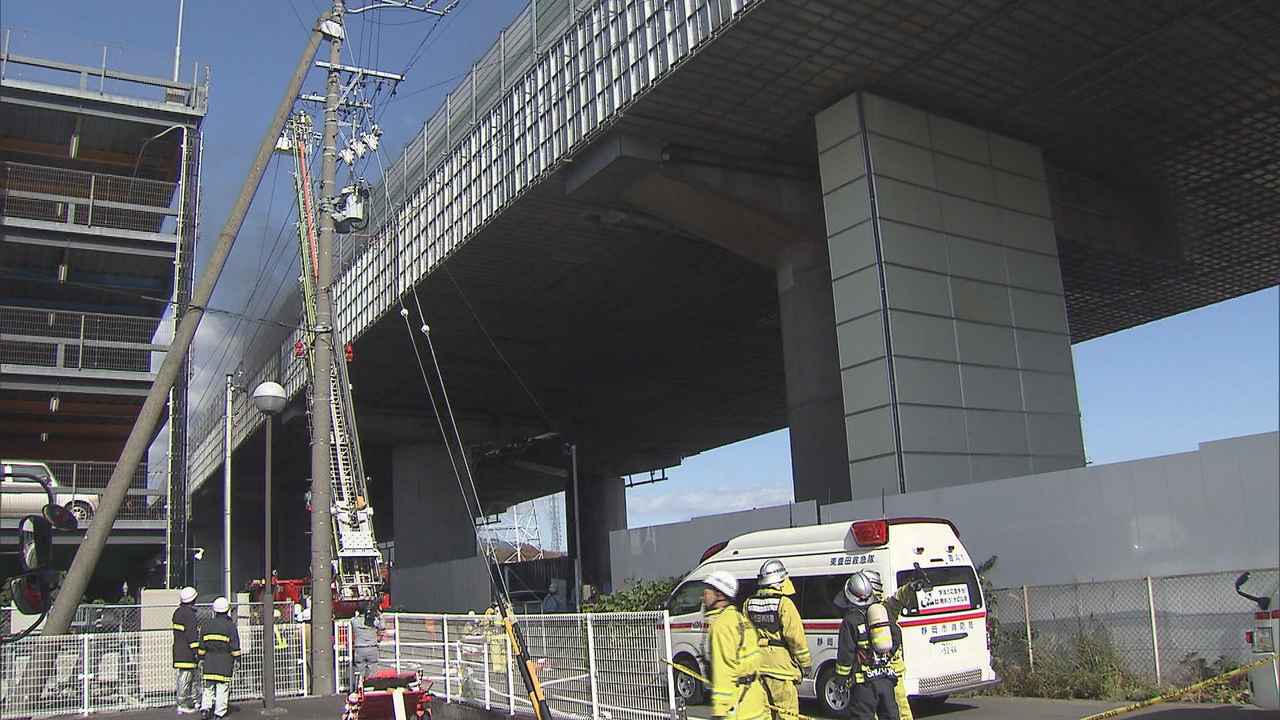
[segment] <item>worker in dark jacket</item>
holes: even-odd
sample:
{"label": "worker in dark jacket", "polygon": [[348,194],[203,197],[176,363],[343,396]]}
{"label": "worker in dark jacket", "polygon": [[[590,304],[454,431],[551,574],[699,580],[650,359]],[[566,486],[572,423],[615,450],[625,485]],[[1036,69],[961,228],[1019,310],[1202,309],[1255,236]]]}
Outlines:
{"label": "worker in dark jacket", "polygon": [[851,576],[846,583],[842,598],[837,598],[837,605],[846,611],[839,630],[836,675],[850,687],[849,709],[852,720],[901,720],[895,689],[898,683],[902,640],[901,632],[896,623],[889,620],[886,608],[879,608],[889,632],[888,649],[877,648],[871,635],[875,625],[869,616],[869,608],[878,602],[882,592],[882,583],[879,573],[873,570],[863,570]]}
{"label": "worker in dark jacket", "polygon": [[241,654],[239,638],[235,625],[229,615],[229,601],[224,597],[218,597],[213,604],[214,617],[203,626],[199,653],[202,660],[204,685],[201,707],[203,719],[208,720],[212,717],[225,718],[228,712],[229,690],[233,676],[235,664]]}
{"label": "worker in dark jacket", "polygon": [[176,702],[178,714],[189,714],[197,712],[197,652],[200,646],[200,638],[195,607],[197,592],[193,587],[185,587],[180,592],[179,597],[181,604],[175,611],[172,618],[173,643],[172,654],[173,665],[177,672]]}

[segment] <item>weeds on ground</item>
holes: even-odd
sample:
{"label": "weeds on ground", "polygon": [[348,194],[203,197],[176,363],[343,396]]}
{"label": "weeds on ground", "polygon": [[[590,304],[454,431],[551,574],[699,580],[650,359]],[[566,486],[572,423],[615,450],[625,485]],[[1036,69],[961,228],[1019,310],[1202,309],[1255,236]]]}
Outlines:
{"label": "weeds on ground", "polygon": [[[1180,696],[1178,701],[1222,704],[1242,704],[1249,701],[1248,679],[1246,675],[1242,674],[1202,689]],[[1211,662],[1202,657],[1195,651],[1184,656],[1179,663],[1184,671],[1185,684],[1192,684],[1222,675],[1239,667],[1239,663],[1222,656]]]}
{"label": "weeds on ground", "polygon": [[596,613],[613,612],[636,612],[661,610],[679,581],[678,577],[652,581],[639,581],[611,594],[597,596],[583,606],[583,611]]}

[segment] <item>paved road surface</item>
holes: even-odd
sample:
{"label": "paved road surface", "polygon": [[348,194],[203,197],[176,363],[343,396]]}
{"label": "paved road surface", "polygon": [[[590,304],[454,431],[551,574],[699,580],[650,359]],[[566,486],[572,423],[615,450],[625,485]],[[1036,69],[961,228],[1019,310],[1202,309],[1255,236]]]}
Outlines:
{"label": "paved road surface", "polygon": [[[930,713],[919,712],[915,717],[942,720],[1074,720],[1118,706],[1123,704],[1092,701],[1047,700],[1026,698],[980,697],[958,699],[947,702],[945,706]],[[1280,712],[1233,706],[1221,706],[1168,704],[1160,705],[1120,717],[1125,719],[1138,718],[1145,720],[1280,720]],[[704,720],[710,716],[706,706],[690,708],[689,717]],[[816,712],[815,706],[802,706],[802,713]]]}
{"label": "paved road surface", "polygon": [[[1116,704],[1090,701],[1067,701],[1014,698],[983,697],[950,701],[938,711],[927,715],[921,714],[916,717],[943,720],[1074,720],[1116,706]],[[1147,720],[1280,720],[1280,712],[1228,706],[1182,705],[1161,705],[1123,717]],[[280,701],[280,705],[289,711],[278,720],[340,720],[342,704],[340,697],[326,697]],[[188,720],[199,716],[176,716],[172,709],[162,709],[98,715],[101,720],[181,720]],[[258,720],[260,704],[256,702],[233,705],[229,720]],[[479,717],[479,713],[457,713],[441,712],[436,717],[440,719],[462,717],[468,720]],[[705,719],[710,716],[705,705],[690,709],[689,717]],[[805,707],[803,711],[812,713],[813,707]]]}

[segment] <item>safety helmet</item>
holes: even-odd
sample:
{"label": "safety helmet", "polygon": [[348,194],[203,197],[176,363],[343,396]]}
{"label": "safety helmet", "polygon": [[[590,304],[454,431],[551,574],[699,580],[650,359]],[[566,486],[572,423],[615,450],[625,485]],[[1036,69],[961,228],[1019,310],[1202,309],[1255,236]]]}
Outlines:
{"label": "safety helmet", "polygon": [[197,598],[197,590],[193,587],[188,586],[181,589],[179,595],[181,603],[186,604],[194,602]]}
{"label": "safety helmet", "polygon": [[789,576],[788,572],[783,563],[777,559],[771,559],[762,564],[759,570],[758,577],[758,585],[762,587],[770,587],[778,585],[784,582]]}
{"label": "safety helmet", "polygon": [[230,608],[229,601],[224,597],[218,597],[213,601],[212,608],[213,612],[217,614],[224,614],[228,613]]}
{"label": "safety helmet", "polygon": [[721,593],[730,599],[736,598],[738,590],[738,581],[734,576],[725,571],[717,571],[710,574],[707,578],[702,581],[705,585]]}
{"label": "safety helmet", "polygon": [[845,585],[844,591],[845,599],[854,606],[863,607],[874,603],[880,594],[883,587],[880,574],[873,570],[862,570],[850,576]]}

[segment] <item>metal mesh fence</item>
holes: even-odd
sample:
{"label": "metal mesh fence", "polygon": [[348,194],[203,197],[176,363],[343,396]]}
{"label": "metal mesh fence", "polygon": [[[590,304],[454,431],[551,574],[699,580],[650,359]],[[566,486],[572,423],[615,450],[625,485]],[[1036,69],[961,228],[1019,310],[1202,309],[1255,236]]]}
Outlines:
{"label": "metal mesh fence", "polygon": [[[670,668],[663,661],[670,656],[666,613],[611,613],[520,616],[518,625],[524,636],[530,656],[536,661],[540,680],[553,713],[559,717],[670,718],[675,708]],[[510,711],[531,709],[502,621],[495,616],[414,614],[386,615],[386,630],[377,649],[379,666],[419,671],[434,682],[433,693],[449,702],[464,701],[481,707]],[[354,646],[348,623],[343,623],[336,636],[338,675],[345,689],[353,683],[353,656],[359,659],[361,652]]]}
{"label": "metal mesh fence", "polygon": [[158,327],[158,318],[135,316],[67,312],[7,306],[0,306],[0,363],[80,370],[105,370],[150,373],[153,365],[153,354],[165,351],[167,347],[151,343]]}
{"label": "metal mesh fence", "polygon": [[[56,501],[74,513],[83,528],[92,525],[101,498],[116,464],[108,462],[38,460],[30,461],[9,461],[10,472],[44,474],[44,465],[50,470]],[[148,487],[148,468],[141,464],[136,470],[123,504],[116,516],[116,521],[146,522],[162,525],[167,520],[167,490],[163,489],[164,470],[157,471],[155,489]],[[10,481],[25,488],[18,492],[8,492],[0,504],[0,514],[6,527],[14,526],[22,515],[39,513],[48,498],[36,482],[14,479]]]}
{"label": "metal mesh fence", "polygon": [[[171,663],[172,632],[167,630],[97,633],[45,637],[35,636],[0,647],[0,719],[79,714],[169,706],[175,703],[175,671]],[[275,626],[275,685],[277,697],[301,696],[306,692],[304,625],[288,624]],[[242,653],[231,687],[231,700],[241,701],[261,697],[262,627],[239,624]]]}
{"label": "metal mesh fence", "polygon": [[[996,589],[989,596],[994,619],[993,656],[1006,667],[1034,668],[1036,663],[1080,653],[1086,641],[1105,643],[1116,655],[1123,669],[1138,681],[1157,685],[1182,684],[1199,679],[1199,662],[1231,666],[1248,662],[1251,648],[1244,642],[1243,631],[1251,626],[1254,608],[1234,593],[1234,581],[1238,571],[1077,584]],[[1251,571],[1251,583],[1272,593],[1280,582],[1280,571],[1272,568]]]}
{"label": "metal mesh fence", "polygon": [[10,217],[86,226],[157,233],[174,231],[177,210],[170,207],[175,198],[176,183],[11,162],[0,163],[0,214]]}

